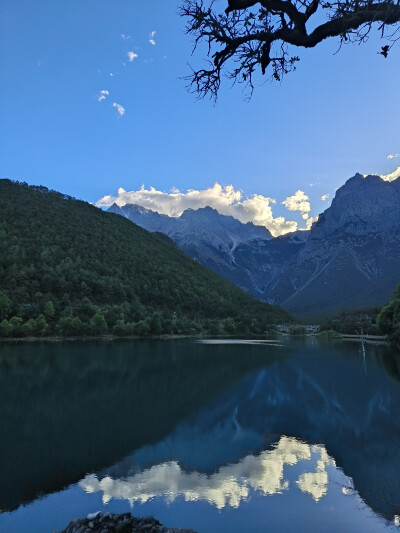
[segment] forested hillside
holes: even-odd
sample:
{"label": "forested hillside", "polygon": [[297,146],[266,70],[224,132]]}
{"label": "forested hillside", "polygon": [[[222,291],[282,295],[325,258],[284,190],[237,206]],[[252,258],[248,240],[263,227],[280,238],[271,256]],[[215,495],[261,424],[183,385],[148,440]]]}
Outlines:
{"label": "forested hillside", "polygon": [[393,344],[400,350],[400,284],[398,284],[388,304],[383,307],[377,318],[377,324],[382,332],[388,335]]}
{"label": "forested hillside", "polygon": [[182,253],[172,242],[144,230],[120,216],[104,212],[89,204],[47,189],[7,180],[0,180],[0,335],[4,337],[34,335],[39,336],[52,334],[77,335],[113,333],[117,335],[175,333],[264,332],[270,324],[291,321],[290,316],[279,308],[259,302]]}

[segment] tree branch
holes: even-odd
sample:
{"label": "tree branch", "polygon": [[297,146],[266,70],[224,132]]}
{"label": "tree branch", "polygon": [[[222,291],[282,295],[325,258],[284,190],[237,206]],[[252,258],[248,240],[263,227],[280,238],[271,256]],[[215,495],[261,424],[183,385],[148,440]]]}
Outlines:
{"label": "tree branch", "polygon": [[[400,23],[400,0],[386,0],[382,1],[366,0],[280,0],[227,0],[228,6],[224,12],[219,14],[213,11],[211,0],[209,7],[205,7],[203,0],[184,0],[180,12],[188,21],[186,32],[195,36],[195,47],[204,40],[208,46],[208,56],[211,60],[209,69],[193,70],[192,75],[187,78],[201,96],[208,94],[215,98],[220,86],[221,76],[228,62],[236,65],[234,69],[226,73],[227,77],[238,83],[245,83],[253,90],[252,76],[258,64],[263,75],[272,65],[272,76],[276,79],[295,69],[295,64],[300,58],[289,56],[287,45],[296,47],[313,48],[329,37],[339,37],[342,42],[348,40],[363,42],[374,24],[379,22],[381,35],[385,36],[385,28]],[[307,31],[306,23],[321,9],[325,10],[329,20],[315,27],[311,32]],[[400,37],[394,37],[396,31],[387,37],[392,43]],[[278,45],[278,53],[274,51]]]}

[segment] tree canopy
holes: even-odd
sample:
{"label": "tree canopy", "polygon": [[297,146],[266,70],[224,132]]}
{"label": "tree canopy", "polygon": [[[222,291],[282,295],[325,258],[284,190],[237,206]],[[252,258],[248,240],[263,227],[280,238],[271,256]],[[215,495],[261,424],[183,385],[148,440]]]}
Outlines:
{"label": "tree canopy", "polygon": [[263,74],[269,73],[272,78],[279,81],[288,72],[295,70],[299,57],[292,53],[295,47],[313,48],[329,37],[339,37],[340,46],[347,41],[361,43],[366,41],[373,27],[377,28],[385,43],[379,52],[382,56],[387,57],[389,50],[399,37],[400,0],[226,0],[219,2],[212,0],[184,0],[179,12],[186,20],[186,32],[194,38],[195,48],[204,42],[208,48],[208,67],[193,71],[187,78],[192,89],[202,97],[207,96],[216,99],[220,86],[222,76],[225,75],[234,82],[246,84],[252,93],[254,74],[258,69]]}
{"label": "tree canopy", "polygon": [[394,345],[400,350],[400,283],[396,288],[388,304],[383,307],[377,318],[377,325],[382,332],[388,335]]}

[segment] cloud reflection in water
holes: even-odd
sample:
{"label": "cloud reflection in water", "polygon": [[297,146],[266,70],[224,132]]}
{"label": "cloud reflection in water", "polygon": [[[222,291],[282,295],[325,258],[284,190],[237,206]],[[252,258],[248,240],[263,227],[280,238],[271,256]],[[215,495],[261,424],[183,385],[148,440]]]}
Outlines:
{"label": "cloud reflection in water", "polygon": [[249,497],[251,489],[265,495],[278,494],[289,489],[289,481],[284,479],[284,465],[292,466],[301,461],[317,460],[316,472],[304,472],[299,477],[296,484],[301,491],[310,494],[316,502],[326,494],[328,486],[327,466],[335,466],[334,460],[329,457],[323,445],[309,445],[294,438],[283,436],[272,450],[264,451],[257,455],[248,455],[237,463],[221,467],[212,475],[196,472],[185,472],[177,461],[168,461],[151,467],[126,478],[114,479],[109,475],[100,479],[94,474],[88,475],[80,482],[80,486],[88,493],[101,491],[103,502],[108,503],[112,498],[129,500],[131,505],[136,502],[144,503],[156,497],[161,497],[172,503],[179,495],[187,501],[206,501],[220,509],[227,507],[237,507]]}

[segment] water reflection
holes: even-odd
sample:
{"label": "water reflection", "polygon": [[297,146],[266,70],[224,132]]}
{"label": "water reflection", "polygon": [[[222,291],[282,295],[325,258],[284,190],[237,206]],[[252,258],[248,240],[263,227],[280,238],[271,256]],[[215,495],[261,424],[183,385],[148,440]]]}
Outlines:
{"label": "water reflection", "polygon": [[221,509],[228,506],[235,508],[248,499],[251,489],[263,495],[274,495],[289,490],[289,481],[285,479],[284,466],[293,466],[301,461],[305,463],[304,468],[308,470],[316,466],[316,471],[308,471],[301,474],[296,482],[301,491],[310,495],[316,502],[326,494],[328,486],[328,474],[326,469],[328,465],[335,466],[334,460],[329,457],[324,446],[320,445],[311,446],[294,438],[282,436],[272,450],[264,451],[257,455],[248,455],[235,464],[220,467],[216,472],[210,475],[198,472],[185,472],[177,461],[166,462],[153,466],[127,478],[115,479],[109,475],[104,476],[88,475],[80,482],[80,486],[88,493],[101,492],[103,503],[108,503],[112,498],[125,499],[132,505],[137,502],[144,503],[153,498],[161,497],[172,503],[180,495],[187,501],[196,501],[203,500]]}
{"label": "water reflection", "polygon": [[287,490],[290,468],[301,462],[302,466],[291,486],[309,494],[318,502],[326,493],[329,481],[328,467],[337,463],[345,490],[352,490],[352,483],[365,502],[377,512],[391,520],[400,510],[400,419],[397,415],[400,404],[400,389],[397,381],[390,381],[380,365],[382,352],[369,350],[369,374],[365,376],[357,347],[348,346],[347,352],[340,347],[340,356],[328,350],[302,353],[272,361],[269,365],[250,373],[225,392],[180,424],[164,439],[156,444],[144,446],[99,476],[85,478],[82,485],[86,489],[101,491],[105,499],[122,497],[131,502],[147,501],[156,495],[174,499],[180,495],[186,499],[207,500],[218,507],[237,506],[248,498],[250,489],[265,494],[275,494]]}
{"label": "water reflection", "polygon": [[[94,499],[109,507],[118,503],[146,507],[157,501],[175,505],[206,505],[217,512],[239,512],[258,499],[290,502],[297,509],[311,501],[316,514],[337,492],[342,500],[334,500],[339,511],[351,495],[360,495],[365,505],[394,524],[400,520],[400,361],[388,348],[368,346],[366,355],[367,375],[357,345],[318,345],[315,340],[310,346],[300,342],[280,346],[258,343],[245,344],[142,342],[63,344],[51,346],[4,346],[0,354],[0,474],[0,511],[12,510],[34,499],[32,510],[41,505],[37,495],[52,493],[73,485],[79,502]],[[9,531],[20,531],[12,525],[12,517],[22,516],[23,507],[10,514]],[[61,502],[68,490],[53,495]],[[159,506],[149,511],[158,515]],[[4,524],[0,513],[0,531]]]}

